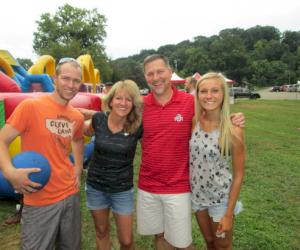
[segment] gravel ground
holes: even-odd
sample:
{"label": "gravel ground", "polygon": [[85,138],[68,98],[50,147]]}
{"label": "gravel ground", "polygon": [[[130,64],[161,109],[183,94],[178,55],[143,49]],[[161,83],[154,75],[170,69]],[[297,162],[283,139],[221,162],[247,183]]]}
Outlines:
{"label": "gravel ground", "polygon": [[266,88],[259,91],[256,91],[261,95],[261,99],[292,99],[296,99],[300,100],[300,92],[270,92],[270,88]]}

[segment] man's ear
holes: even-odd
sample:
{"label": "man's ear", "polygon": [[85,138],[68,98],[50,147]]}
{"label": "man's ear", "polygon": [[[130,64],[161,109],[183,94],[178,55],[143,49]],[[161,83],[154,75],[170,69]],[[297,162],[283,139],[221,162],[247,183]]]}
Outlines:
{"label": "man's ear", "polygon": [[58,79],[57,75],[55,75],[53,76],[53,80],[55,87],[57,84]]}

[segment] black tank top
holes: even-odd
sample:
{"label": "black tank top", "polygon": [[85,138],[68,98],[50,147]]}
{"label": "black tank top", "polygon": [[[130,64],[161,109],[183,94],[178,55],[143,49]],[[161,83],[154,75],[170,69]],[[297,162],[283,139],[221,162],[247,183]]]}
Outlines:
{"label": "black tank top", "polygon": [[113,134],[108,127],[108,113],[98,112],[92,117],[92,124],[95,135],[95,143],[93,156],[88,170],[87,183],[96,189],[100,191],[112,193],[126,191],[133,187],[133,163],[138,139],[140,139],[142,135],[142,127],[139,128],[135,134],[129,134],[122,131]]}

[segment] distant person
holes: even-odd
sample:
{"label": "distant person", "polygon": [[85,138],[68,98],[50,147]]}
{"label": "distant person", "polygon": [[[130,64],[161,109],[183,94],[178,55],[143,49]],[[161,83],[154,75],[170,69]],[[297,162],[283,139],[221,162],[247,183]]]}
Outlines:
{"label": "distant person", "polygon": [[108,82],[104,83],[105,87],[104,86],[102,93],[104,94],[108,94],[108,93],[114,84],[113,82]]}
{"label": "distant person", "polygon": [[191,77],[187,77],[185,83],[184,87],[185,87],[186,92],[192,94],[194,97],[195,95],[195,88],[197,81],[194,77],[190,76]]}
{"label": "distant person", "polygon": [[[144,98],[144,108],[142,122],[143,126],[142,149],[142,156],[138,184],[137,207],[137,229],[139,234],[146,235],[155,235],[155,249],[173,249],[172,247],[179,249],[192,249],[191,202],[191,196],[189,180],[189,140],[191,135],[192,121],[194,114],[194,99],[192,95],[177,90],[171,83],[172,71],[168,60],[164,55],[154,54],[145,58],[144,63],[144,76],[152,92]],[[239,125],[244,125],[244,116],[240,114],[234,124]]]}
{"label": "distant person", "polygon": [[[243,129],[231,124],[229,113],[229,96],[227,84],[224,76],[220,73],[211,72],[204,75],[198,82],[196,86],[196,95],[195,99],[196,107],[192,128],[192,136],[190,140],[190,182],[192,194],[192,207],[195,212],[198,223],[205,240],[208,249],[232,249],[232,235],[234,215],[241,211],[242,206],[238,199],[244,175],[245,153],[244,136]],[[230,171],[231,163],[232,159],[232,175]]]}
{"label": "distant person", "polygon": [[133,220],[134,200],[133,177],[133,164],[137,143],[142,134],[141,123],[142,101],[137,84],[130,80],[116,82],[111,89],[103,99],[103,108],[104,112],[85,111],[82,109],[88,119],[88,113],[93,114],[92,123],[86,130],[87,135],[95,135],[95,144],[93,156],[89,166],[86,185],[87,206],[90,210],[94,220],[96,231],[96,239],[97,249],[111,249],[110,232],[110,220],[109,215],[111,209],[115,218],[118,237],[121,250],[134,249],[133,236]]}
{"label": "distant person", "polygon": [[[56,86],[55,91],[48,95],[36,98],[27,99],[18,105],[4,127],[0,131],[0,168],[18,193],[24,194],[24,205],[22,213],[21,240],[21,249],[73,249],[77,250],[81,249],[81,228],[79,187],[83,161],[83,115],[68,103],[77,93],[81,84],[81,66],[74,58],[63,58],[58,63],[54,80]],[[17,169],[13,166],[8,149],[13,140],[20,135],[22,144],[22,151],[34,151],[41,154],[49,160],[51,171],[50,178],[46,186],[39,190],[40,184],[32,181],[28,177],[29,173],[40,172],[40,168]],[[69,159],[69,154],[72,147],[74,158],[74,166]]]}

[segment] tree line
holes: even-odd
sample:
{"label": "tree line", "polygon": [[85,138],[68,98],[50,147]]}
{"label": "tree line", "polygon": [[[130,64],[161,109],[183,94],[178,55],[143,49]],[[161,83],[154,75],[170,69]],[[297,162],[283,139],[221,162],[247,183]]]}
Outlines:
{"label": "tree line", "polygon": [[[248,29],[232,28],[221,30],[219,34],[208,37],[199,35],[190,40],[185,40],[179,43],[163,45],[157,49],[146,49],[135,55],[112,60],[106,54],[104,43],[106,36],[106,18],[95,9],[90,10],[73,7],[65,3],[52,17],[49,12],[42,14],[39,20],[37,30],[33,35],[33,49],[37,55],[49,54],[58,60],[65,56],[73,56],[74,58],[87,53],[91,55],[96,68],[100,69],[102,82],[111,81],[117,81],[121,79],[131,79],[135,81],[142,87],[146,87],[142,66],[143,60],[146,56],[155,53],[163,54],[169,58],[174,71],[183,78],[198,72],[203,74],[209,71],[221,71],[229,78],[234,80],[241,85],[267,86],[296,83],[300,78],[300,31],[286,31],[282,33],[274,26],[256,26]],[[27,59],[19,59],[28,67],[31,66]]]}
{"label": "tree line", "polygon": [[228,78],[233,79],[240,85],[244,85],[267,86],[296,83],[297,79],[300,79],[300,31],[286,31],[282,33],[276,28],[272,26],[256,26],[248,29],[234,28],[221,30],[219,34],[208,37],[202,36],[197,36],[192,41],[186,40],[174,45],[164,45],[155,50],[143,50],[137,55],[119,59],[112,61],[112,66],[115,78],[130,77],[140,82],[143,82],[141,65],[143,58],[148,55],[154,53],[160,53],[165,55],[169,58],[174,70],[182,77],[186,77],[192,75],[196,72],[203,74],[209,71],[219,71],[224,73]]}

